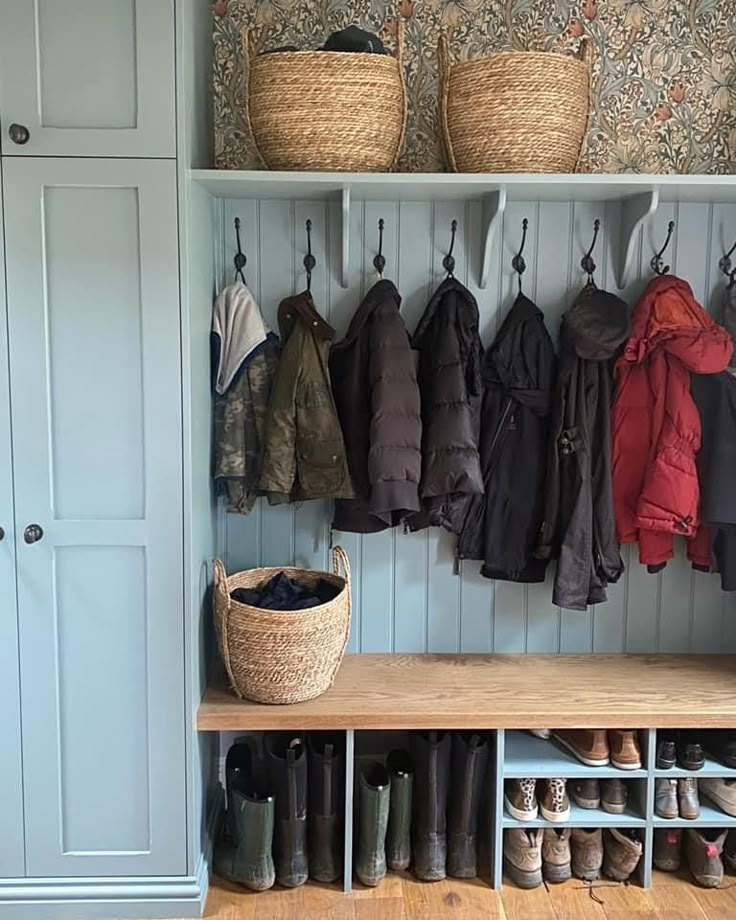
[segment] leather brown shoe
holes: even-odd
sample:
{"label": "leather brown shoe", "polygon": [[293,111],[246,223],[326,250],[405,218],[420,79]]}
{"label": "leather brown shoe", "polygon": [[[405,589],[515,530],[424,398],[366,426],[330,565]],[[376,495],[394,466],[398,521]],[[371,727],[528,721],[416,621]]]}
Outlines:
{"label": "leather brown shoe", "polygon": [[605,766],[609,764],[610,752],[606,730],[576,729],[554,730],[553,736],[557,742],[567,749],[580,761],[589,766]]}
{"label": "leather brown shoe", "polygon": [[623,770],[634,770],[642,768],[641,751],[638,740],[638,732],[633,730],[609,730],[608,735],[608,742],[610,750],[610,756],[613,766]]}
{"label": "leather brown shoe", "polygon": [[628,790],[626,784],[620,779],[613,778],[601,780],[601,802],[604,811],[611,814],[623,814],[627,805],[628,795]]}
{"label": "leather brown shoe", "polygon": [[587,829],[583,828],[573,828],[571,832],[571,855],[572,871],[575,876],[586,881],[593,881],[599,877],[604,855],[603,850],[602,828]]}
{"label": "leather brown shoe", "polygon": [[604,847],[604,856],[603,871],[609,877],[620,882],[628,880],[636,868],[642,855],[643,847],[641,841],[633,836],[637,831],[631,831],[627,834],[613,828],[606,828],[603,833]]}
{"label": "leather brown shoe", "polygon": [[568,792],[573,801],[580,807],[586,809],[596,809],[600,807],[601,801],[600,785],[597,779],[584,778],[582,779],[572,779],[568,780]]}

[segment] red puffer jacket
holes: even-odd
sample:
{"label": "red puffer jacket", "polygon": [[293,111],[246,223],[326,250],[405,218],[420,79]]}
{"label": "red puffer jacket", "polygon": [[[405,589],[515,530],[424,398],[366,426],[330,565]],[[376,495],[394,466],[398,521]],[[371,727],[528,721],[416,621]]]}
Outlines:
{"label": "red puffer jacket", "polygon": [[698,529],[699,488],[695,460],[701,441],[700,417],[690,394],[690,373],[709,374],[725,370],[734,348],[728,333],[711,318],[696,301],[688,283],[667,274],[651,281],[635,309],[632,318],[632,333],[615,368],[617,391],[612,410],[613,493],[617,532],[620,543],[639,542],[640,562],[658,568],[674,556],[674,534],[681,534],[689,539],[688,556],[697,565],[709,565],[708,539],[693,540]]}

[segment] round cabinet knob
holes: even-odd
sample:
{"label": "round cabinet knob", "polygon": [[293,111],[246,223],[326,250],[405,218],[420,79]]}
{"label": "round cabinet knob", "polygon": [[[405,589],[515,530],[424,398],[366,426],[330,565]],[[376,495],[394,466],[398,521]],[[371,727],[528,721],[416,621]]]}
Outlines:
{"label": "round cabinet knob", "polygon": [[29,524],[24,531],[24,541],[28,544],[33,544],[41,540],[43,536],[43,530],[41,526],[37,524]]}
{"label": "round cabinet knob", "polygon": [[29,129],[25,126],[17,123],[12,123],[9,127],[9,137],[15,144],[22,145],[26,144],[28,142],[30,135]]}
{"label": "round cabinet knob", "polygon": [[3,528],[1,526],[0,529],[0,542],[2,542],[5,536],[5,532]]}

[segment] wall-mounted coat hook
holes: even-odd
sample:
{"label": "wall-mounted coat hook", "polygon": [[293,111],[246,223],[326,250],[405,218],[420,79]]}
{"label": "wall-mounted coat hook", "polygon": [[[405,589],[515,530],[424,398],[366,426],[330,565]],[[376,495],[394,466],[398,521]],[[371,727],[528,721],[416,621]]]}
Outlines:
{"label": "wall-mounted coat hook", "polygon": [[671,265],[665,265],[662,257],[669,245],[675,228],[675,221],[669,220],[667,236],[663,247],[651,258],[650,265],[652,271],[659,275],[667,274],[670,271]]}
{"label": "wall-mounted coat hook", "polygon": [[728,289],[730,289],[736,285],[736,268],[734,268],[731,259],[731,257],[736,250],[736,241],[729,250],[719,261],[719,268],[729,279]]}
{"label": "wall-mounted coat hook", "polygon": [[522,282],[522,276],[526,269],[526,263],[523,257],[528,227],[528,219],[524,218],[522,222],[522,238],[520,248],[512,260],[512,267],[518,278],[519,289],[521,292]]}
{"label": "wall-mounted coat hook", "polygon": [[307,254],[304,256],[303,263],[307,276],[307,291],[311,293],[311,278],[313,269],[316,267],[316,260],[312,253],[311,244],[311,237],[312,223],[310,219],[307,219],[306,223],[307,243]]}
{"label": "wall-mounted coat hook", "polygon": [[380,276],[382,277],[386,264],[386,260],[382,253],[384,223],[384,219],[380,218],[378,222],[379,236],[378,254],[374,257],[373,262],[374,267]]}
{"label": "wall-mounted coat hook", "polygon": [[234,223],[237,247],[237,251],[234,257],[235,277],[239,277],[243,284],[247,283],[245,282],[244,269],[247,263],[247,259],[241,248],[240,231],[240,219],[235,216]]}
{"label": "wall-mounted coat hook", "polygon": [[596,218],[594,222],[594,230],[593,239],[590,247],[581,260],[581,266],[588,276],[588,284],[594,284],[594,274],[596,270],[596,264],[592,256],[597,240],[600,228],[600,220]]}
{"label": "wall-mounted coat hook", "polygon": [[449,277],[453,277],[456,263],[453,253],[455,240],[458,224],[457,220],[453,219],[451,223],[451,241],[448,253],[443,257],[442,265]]}

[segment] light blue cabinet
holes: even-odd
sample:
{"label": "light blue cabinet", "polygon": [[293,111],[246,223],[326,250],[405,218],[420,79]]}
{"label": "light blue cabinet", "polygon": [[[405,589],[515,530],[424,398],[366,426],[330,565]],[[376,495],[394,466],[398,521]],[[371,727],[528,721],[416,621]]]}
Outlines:
{"label": "light blue cabinet", "polygon": [[[3,228],[0,220],[0,527],[2,531],[0,542],[0,816],[0,877],[23,876],[24,870],[23,819],[21,766],[20,713],[16,589],[15,572],[15,533],[11,453],[10,447],[11,439],[6,310],[3,266]],[[2,213],[2,191],[0,187],[0,216]]]}
{"label": "light blue cabinet", "polygon": [[[174,0],[0,0],[0,119],[4,155],[175,157]],[[12,125],[27,129],[27,135]]]}
{"label": "light blue cabinet", "polygon": [[[30,877],[173,876],[186,874],[181,385],[176,180],[176,164],[164,160],[4,158],[4,176],[8,305],[20,659],[26,871]],[[3,585],[12,578],[11,539],[0,556]],[[5,451],[0,456],[0,496],[4,510],[8,488]],[[7,399],[0,379],[0,433],[7,427]],[[2,630],[13,624],[3,608]]]}

